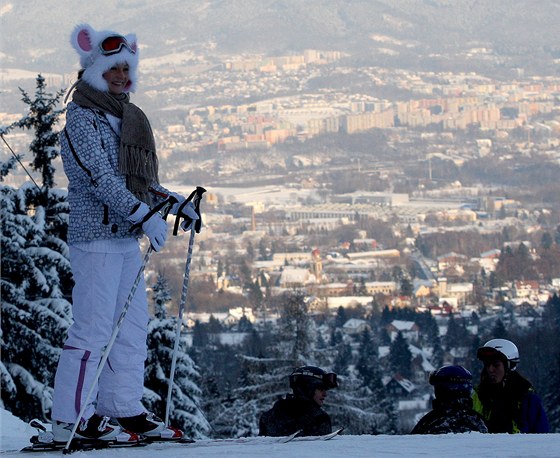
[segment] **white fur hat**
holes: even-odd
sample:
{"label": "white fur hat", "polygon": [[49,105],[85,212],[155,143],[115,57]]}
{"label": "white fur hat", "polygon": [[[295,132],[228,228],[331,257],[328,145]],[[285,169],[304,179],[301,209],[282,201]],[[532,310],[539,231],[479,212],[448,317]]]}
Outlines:
{"label": "white fur hat", "polygon": [[[135,34],[130,34],[125,36],[111,31],[95,31],[89,24],[79,24],[73,31],[71,37],[71,43],[78,53],[80,57],[80,64],[84,70],[82,79],[96,89],[105,92],[109,91],[107,81],[103,78],[103,74],[112,67],[118,64],[127,63],[129,67],[129,82],[125,89],[125,92],[135,92],[137,83],[138,51]],[[117,49],[108,55],[103,52],[101,45],[107,37],[123,37],[126,41],[126,45]]]}

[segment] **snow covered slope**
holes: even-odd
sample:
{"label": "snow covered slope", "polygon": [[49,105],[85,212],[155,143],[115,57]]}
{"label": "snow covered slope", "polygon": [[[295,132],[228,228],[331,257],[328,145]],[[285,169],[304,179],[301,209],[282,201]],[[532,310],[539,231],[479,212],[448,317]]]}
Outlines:
{"label": "snow covered slope", "polygon": [[[170,446],[158,444],[142,448],[105,450],[75,453],[72,457],[117,458],[152,458],[156,456],[165,456],[165,458],[206,457],[225,457],[231,458],[264,457],[301,458],[352,457],[474,457],[478,458],[487,457],[560,457],[560,434],[536,435],[487,435],[473,433],[469,434],[433,436],[340,436],[326,442],[292,442],[284,444],[272,443],[266,438],[254,438],[249,442],[241,444],[229,440],[209,445],[209,441],[200,441],[192,445],[174,445]],[[45,457],[62,456],[60,452],[40,453],[21,455],[16,450],[28,445],[28,437],[33,434],[34,430],[5,410],[1,410],[0,434],[0,456],[30,456],[40,458]]]}

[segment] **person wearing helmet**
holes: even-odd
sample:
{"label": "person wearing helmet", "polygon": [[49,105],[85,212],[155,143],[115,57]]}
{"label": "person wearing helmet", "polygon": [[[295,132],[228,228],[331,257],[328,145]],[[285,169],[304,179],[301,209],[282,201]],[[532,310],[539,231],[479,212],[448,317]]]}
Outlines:
{"label": "person wearing helmet", "polygon": [[477,356],[484,364],[481,374],[481,382],[475,389],[473,393],[473,408],[483,416],[490,433],[550,433],[549,423],[540,398],[536,393],[531,383],[518,372],[519,352],[517,346],[509,340],[503,339],[492,339],[478,349]]}
{"label": "person wearing helmet", "polygon": [[474,432],[488,433],[488,430],[481,415],[472,409],[472,374],[462,366],[456,365],[451,365],[442,367],[430,375],[429,381],[434,387],[434,393],[435,397],[432,402],[433,409],[421,418],[412,430],[410,434],[440,434]]}
{"label": "person wearing helmet", "polygon": [[278,400],[271,409],[262,414],[259,423],[259,435],[276,437],[290,435],[299,431],[302,436],[315,436],[328,434],[332,432],[331,418],[322,408],[323,404],[327,395],[327,390],[338,387],[336,373],[328,373],[322,369],[314,366],[303,366],[294,370],[289,377],[289,381],[293,394],[287,394],[285,398]]}

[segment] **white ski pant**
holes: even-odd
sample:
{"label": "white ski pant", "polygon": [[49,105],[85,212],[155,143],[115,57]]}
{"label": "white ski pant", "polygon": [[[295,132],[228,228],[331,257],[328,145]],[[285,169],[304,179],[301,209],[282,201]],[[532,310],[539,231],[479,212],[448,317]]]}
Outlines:
{"label": "white ski pant", "polygon": [[[84,251],[76,247],[70,246],[70,258],[75,284],[72,292],[74,321],[70,328],[57,368],[53,401],[52,419],[70,423],[74,423],[93,382],[104,348],[110,339],[113,330],[131,290],[142,263],[142,256],[137,242],[134,249],[120,253],[105,253]],[[101,416],[124,417],[138,415],[144,411],[141,401],[144,382],[144,363],[147,356],[146,344],[148,315],[145,281],[143,275],[100,377],[98,385],[92,394],[83,418],[88,419],[94,412]]]}

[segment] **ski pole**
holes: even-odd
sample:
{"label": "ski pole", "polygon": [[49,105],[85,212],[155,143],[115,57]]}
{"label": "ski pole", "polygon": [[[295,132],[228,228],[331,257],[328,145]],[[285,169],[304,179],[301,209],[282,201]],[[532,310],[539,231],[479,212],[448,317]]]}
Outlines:
{"label": "ski pole", "polygon": [[166,404],[165,421],[165,425],[169,426],[169,419],[174,378],[181,330],[183,319],[183,313],[185,308],[190,272],[190,266],[191,262],[195,236],[195,232],[199,234],[202,224],[200,210],[200,203],[203,193],[207,191],[199,185],[194,192],[182,203],[177,212],[174,231],[176,236],[182,208],[192,199],[195,206],[195,210],[199,218],[194,223],[194,227],[191,228],[188,249],[187,257],[177,318],[176,332],[168,385],[168,390]]}
{"label": "ski pole", "polygon": [[[80,421],[83,416],[100,377],[107,360],[110,352],[119,332],[128,310],[144,272],[146,266],[150,258],[153,251],[153,247],[151,243],[146,252],[130,292],[119,317],[113,329],[112,334],[104,350],[93,381],[83,402],[80,411],[74,424],[69,438],[63,450],[63,454],[71,453],[70,445],[76,433]],[[145,219],[159,211],[162,211],[164,220],[173,204],[177,202],[176,198],[170,196],[169,198],[157,205],[146,215]],[[138,226],[142,226],[140,222],[131,227],[131,230]]]}

